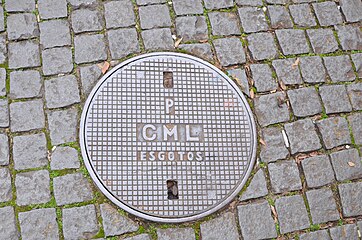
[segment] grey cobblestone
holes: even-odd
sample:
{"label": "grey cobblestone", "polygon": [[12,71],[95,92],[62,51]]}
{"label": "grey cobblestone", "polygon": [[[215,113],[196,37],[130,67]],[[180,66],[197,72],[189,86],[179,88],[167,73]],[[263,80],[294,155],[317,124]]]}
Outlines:
{"label": "grey cobblestone", "polygon": [[289,196],[276,199],[275,204],[276,209],[278,216],[280,227],[280,231],[282,234],[290,232],[297,230],[301,230],[309,227],[309,222],[307,210],[304,203],[302,196],[298,195]]}
{"label": "grey cobblestone", "polygon": [[20,234],[19,233],[16,224],[15,213],[14,208],[10,206],[8,206],[0,208],[0,234],[4,239],[13,240],[19,239]]}
{"label": "grey cobblestone", "polygon": [[16,201],[17,205],[21,206],[25,205],[34,204],[46,203],[51,199],[50,192],[50,181],[49,172],[46,170],[41,170],[37,171],[33,171],[21,173],[17,174],[15,179],[16,193],[17,198]]}
{"label": "grey cobblestone", "polygon": [[252,77],[254,81],[254,85],[256,88],[258,92],[265,92],[275,90],[277,89],[278,85],[276,81],[277,80],[272,77],[272,72],[270,67],[266,64],[251,64],[250,67],[252,73]]}
{"label": "grey cobblestone", "polygon": [[130,54],[140,52],[140,48],[139,46],[137,33],[136,29],[132,28],[128,29],[125,29],[109,30],[108,33],[109,48],[111,53],[112,59],[119,59],[124,57]]}
{"label": "grey cobblestone", "polygon": [[343,50],[362,50],[362,32],[359,28],[358,26],[351,25],[348,25],[344,26],[334,26],[337,31],[338,37]]}
{"label": "grey cobblestone", "polygon": [[341,199],[343,214],[344,218],[345,217],[357,216],[362,214],[362,205],[360,199],[361,201],[362,195],[362,182],[358,182],[354,183],[341,184],[338,186],[339,194]]}
{"label": "grey cobblestone", "polygon": [[290,1],[288,0],[266,0],[266,3],[273,4],[280,4],[284,5],[288,3]]}
{"label": "grey cobblestone", "polygon": [[352,54],[351,57],[356,69],[356,71],[358,75],[359,78],[362,78],[362,53],[355,53],[357,54]]}
{"label": "grey cobblestone", "polygon": [[151,240],[150,236],[147,234],[140,234],[132,237],[126,238],[124,239],[126,240]]}
{"label": "grey cobblestone", "polygon": [[322,136],[323,141],[326,148],[329,149],[346,144],[350,144],[351,140],[349,132],[348,124],[345,118],[339,117],[331,117],[317,122],[317,125]]}
{"label": "grey cobblestone", "polygon": [[71,38],[69,24],[66,20],[60,19],[55,20],[45,21],[39,23],[40,35],[40,44],[45,48],[59,47],[69,45],[71,44]]}
{"label": "grey cobblestone", "polygon": [[262,0],[235,0],[236,4],[239,5],[254,6],[262,6],[263,4]]}
{"label": "grey cobblestone", "polygon": [[10,128],[12,132],[17,132],[26,131],[44,128],[45,126],[45,122],[43,106],[43,102],[40,100],[31,100],[33,101],[19,102],[14,102],[10,104],[10,122],[11,120]]}
{"label": "grey cobblestone", "polygon": [[240,27],[238,21],[238,17],[235,13],[231,12],[210,12],[208,14],[210,21],[212,29],[212,34],[215,35],[223,36],[234,35],[240,35]]}
{"label": "grey cobblestone", "polygon": [[183,41],[204,40],[208,39],[208,32],[207,25],[205,17],[201,16],[186,16],[184,17],[180,17],[176,18],[176,29],[178,36],[182,37]]}
{"label": "grey cobblestone", "polygon": [[92,62],[97,61],[106,60],[107,56],[106,47],[104,40],[104,36],[101,34],[97,34],[93,35],[83,35],[75,36],[74,40],[75,50],[75,62],[79,64],[88,62]]}
{"label": "grey cobblestone", "polygon": [[63,74],[70,73],[73,69],[73,63],[72,52],[71,48],[67,47],[63,47],[61,48],[57,48],[47,49],[42,52],[42,56],[43,72],[45,76],[53,75],[58,74]]}
{"label": "grey cobblestone", "polygon": [[274,37],[272,33],[254,33],[256,34],[251,34],[247,36],[248,43],[248,47],[251,53],[251,57],[255,60],[260,60],[273,59],[277,57],[278,55],[277,48],[274,41]]}
{"label": "grey cobblestone", "polygon": [[333,196],[333,192],[329,189],[328,188],[326,189],[322,189],[307,191],[306,194],[310,209],[313,224],[317,224],[331,221],[335,221],[339,219],[339,214],[335,200]]}
{"label": "grey cobblestone", "polygon": [[17,170],[21,170],[31,168],[36,168],[46,166],[48,162],[47,157],[47,145],[46,138],[43,132],[38,134],[19,136],[15,136],[13,139],[13,152],[14,168]]}
{"label": "grey cobblestone", "polygon": [[95,65],[86,66],[82,67],[79,68],[80,74],[81,83],[82,87],[82,93],[87,96],[98,81],[101,78],[102,74],[101,68],[99,67],[95,64]]}
{"label": "grey cobblestone", "polygon": [[44,239],[54,240],[59,239],[58,229],[58,225],[56,221],[56,212],[54,208],[48,208],[46,209],[37,209],[26,212],[19,213],[19,220],[22,238],[31,240]]}
{"label": "grey cobblestone", "polygon": [[350,180],[357,179],[362,177],[362,166],[361,159],[357,150],[357,149],[352,148],[354,149],[343,150],[338,152],[335,152],[330,154],[331,158],[331,160],[335,173],[336,177],[338,181]]}
{"label": "grey cobblestone", "polygon": [[202,14],[203,12],[202,0],[173,0],[173,5],[176,15],[180,15],[197,14]]}
{"label": "grey cobblestone", "polygon": [[309,51],[309,47],[305,36],[305,32],[303,30],[295,29],[281,29],[275,31],[278,40],[284,55],[301,54],[310,52]]}
{"label": "grey cobblestone", "polygon": [[259,239],[276,238],[277,234],[273,219],[271,214],[271,210],[268,202],[264,200],[263,202],[241,206],[238,206],[238,212],[239,222],[243,238],[243,239],[248,240]]}
{"label": "grey cobblestone", "polygon": [[4,14],[4,11],[2,7],[0,9],[0,32],[5,30]]}
{"label": "grey cobblestone", "polygon": [[201,58],[205,59],[209,61],[213,61],[213,55],[211,47],[209,43],[197,43],[193,44],[181,44],[180,43],[179,48],[189,52]]}
{"label": "grey cobblestone", "polygon": [[42,84],[42,80],[39,72],[34,70],[31,70],[27,71],[15,71],[10,73],[10,92],[9,94],[10,98],[14,99],[27,98],[37,97],[41,96]]}
{"label": "grey cobblestone", "polygon": [[233,78],[238,82],[238,86],[241,88],[242,92],[248,96],[250,96],[250,92],[248,80],[244,69],[236,68],[238,69],[233,69],[228,71],[229,75]]}
{"label": "grey cobblestone", "polygon": [[191,240],[195,240],[195,233],[193,229],[194,228],[171,228],[169,229],[157,229],[157,232],[158,240],[171,240],[176,239]]}
{"label": "grey cobblestone", "polygon": [[11,201],[13,197],[12,191],[11,178],[10,173],[8,168],[0,168],[0,202],[4,202]]}
{"label": "grey cobblestone", "polygon": [[234,215],[230,212],[228,212],[214,219],[207,222],[202,223],[200,226],[201,232],[201,236],[203,240],[224,239],[233,240],[237,240],[239,239],[239,235],[237,229],[237,227]]}
{"label": "grey cobblestone", "polygon": [[120,0],[116,1],[112,1],[104,3],[106,26],[108,28],[129,27],[135,25],[135,15],[133,9],[133,5],[131,1],[132,0]]}
{"label": "grey cobblestone", "polygon": [[357,226],[354,224],[348,224],[346,225],[338,226],[330,229],[331,239],[333,240],[337,240],[341,239],[346,240],[351,240],[358,239],[359,237]]}
{"label": "grey cobblestone", "polygon": [[94,6],[97,2],[97,0],[68,0],[68,2],[71,6],[75,8],[84,7],[89,7]]}
{"label": "grey cobblestone", "polygon": [[94,31],[98,31],[102,30],[103,26],[103,22],[101,14],[97,9],[92,9],[83,8],[76,10],[71,13],[72,24],[72,28],[75,34],[76,33],[89,32]]}
{"label": "grey cobblestone", "polygon": [[218,1],[210,0],[204,0],[205,8],[208,9],[216,9],[229,8],[234,6],[234,4],[233,0],[222,0]]}
{"label": "grey cobblestone", "polygon": [[50,79],[45,81],[45,94],[46,106],[49,108],[56,108],[68,106],[76,103],[80,102],[80,98],[79,93],[78,86],[76,78],[72,75]]}
{"label": "grey cobblestone", "polygon": [[168,28],[163,28],[161,29],[154,29],[142,31],[142,37],[144,41],[145,48],[148,50],[154,50],[167,49],[169,50],[174,48],[174,43],[172,37],[171,30]]}
{"label": "grey cobblestone", "polygon": [[166,0],[136,0],[137,5],[144,5],[153,4],[166,3]]}
{"label": "grey cobblestone", "polygon": [[103,223],[105,234],[106,237],[111,236],[120,235],[126,233],[137,231],[138,227],[136,223],[124,216],[120,215],[118,211],[109,204],[105,203],[100,205],[101,215],[102,215]]}
{"label": "grey cobblestone", "polygon": [[357,22],[362,20],[361,11],[362,13],[362,2],[358,0],[341,0],[339,3],[341,7],[341,9],[345,17],[348,22]]}
{"label": "grey cobblestone", "polygon": [[329,26],[339,24],[343,22],[341,13],[340,12],[337,7],[336,3],[331,1],[325,1],[327,2],[313,3],[312,5],[314,9],[316,15],[321,26]]}
{"label": "grey cobblestone", "polygon": [[362,83],[355,83],[353,84],[347,85],[347,90],[349,98],[351,102],[352,106],[354,110],[362,110]]}
{"label": "grey cobblestone", "polygon": [[275,70],[279,81],[282,81],[285,85],[289,85],[300,84],[303,82],[298,68],[294,65],[293,65],[296,61],[296,59],[292,58],[294,59],[283,59],[273,60],[272,64]]}
{"label": "grey cobblestone", "polygon": [[36,67],[40,66],[40,60],[39,47],[35,40],[27,40],[29,41],[13,42],[9,43],[8,45],[9,57],[8,55],[9,61],[9,68],[12,69],[25,68],[32,67]]}
{"label": "grey cobblestone", "polygon": [[323,240],[330,240],[330,238],[329,234],[327,230],[320,230],[313,232],[309,232],[301,234],[300,236],[300,240],[316,240],[314,239]]}
{"label": "grey cobblestone", "polygon": [[350,125],[351,129],[354,139],[355,144],[360,145],[362,145],[362,124],[361,126],[362,120],[362,113],[355,113],[355,114],[348,116],[348,121]]}
{"label": "grey cobblestone", "polygon": [[67,15],[67,4],[66,0],[42,0],[44,1],[39,1],[38,6],[39,14],[41,18],[42,19],[46,19],[57,18],[66,17]]}
{"label": "grey cobblestone", "polygon": [[5,3],[5,8],[7,12],[29,12],[35,10],[35,0],[24,0],[20,1],[16,0],[7,0]]}
{"label": "grey cobblestone", "polygon": [[289,13],[286,8],[287,7],[276,5],[271,5],[269,6],[268,7],[268,12],[270,19],[272,29],[273,28],[289,28],[293,27],[293,24]]}
{"label": "grey cobblestone", "polygon": [[289,8],[291,15],[295,24],[300,27],[311,27],[316,26],[316,21],[312,12],[309,4],[299,4],[297,5],[290,5]]}
{"label": "grey cobblestone", "polygon": [[86,206],[63,209],[62,211],[63,221],[63,229],[64,239],[89,239],[96,235],[99,230],[99,226],[97,220],[96,211],[94,205],[86,205]]}
{"label": "grey cobblestone", "polygon": [[79,168],[80,167],[80,163],[78,155],[78,151],[76,149],[69,147],[57,147],[54,151],[51,156],[51,159],[50,166],[52,170],[73,169]]}
{"label": "grey cobblestone", "polygon": [[305,88],[301,88],[292,90],[290,90],[287,92],[289,100],[290,100],[291,106],[295,116],[299,117],[303,117],[310,116],[321,113],[322,111],[322,106],[320,102],[319,96],[317,92],[314,87],[309,87]]}
{"label": "grey cobblestone", "polygon": [[19,40],[31,38],[39,36],[39,31],[35,15],[31,13],[20,13],[16,14],[12,14],[7,17],[7,27],[8,39],[11,40]]}
{"label": "grey cobblestone", "polygon": [[69,174],[59,177],[53,179],[54,190],[54,194],[56,202],[58,206],[68,204],[86,201],[92,200],[93,196],[91,186],[87,180],[81,173],[76,173],[74,174]]}
{"label": "grey cobblestone", "polygon": [[339,49],[338,48],[338,44],[336,40],[333,32],[332,29],[310,29],[306,30],[312,46],[314,53],[320,54],[325,53],[330,53],[334,52]]}
{"label": "grey cobblestone", "polygon": [[223,66],[227,66],[244,63],[246,62],[246,59],[240,39],[236,38],[223,38],[221,39],[217,39],[213,41],[218,59]]}
{"label": "grey cobblestone", "polygon": [[[352,107],[349,101],[347,92],[346,87],[347,86],[341,85],[331,85],[327,86],[322,86],[319,88],[319,92],[324,106],[327,114],[334,113],[344,112],[348,112],[352,110]],[[334,100],[338,99],[338,101]]]}
{"label": "grey cobblestone", "polygon": [[139,12],[141,27],[143,29],[149,29],[161,27],[170,27],[171,25],[171,20],[169,10],[167,6],[168,5],[162,4],[164,5],[156,5],[142,6],[139,8]]}
{"label": "grey cobblestone", "polygon": [[7,135],[2,133],[0,133],[0,164],[1,166],[10,164],[9,163],[9,139]]}
{"label": "grey cobblestone", "polygon": [[321,57],[317,56],[311,56],[309,57],[304,57],[300,58],[300,68],[302,76],[304,82],[309,83],[318,83],[325,82],[326,80],[326,71],[323,64],[322,59]]}
{"label": "grey cobblestone", "polygon": [[342,56],[338,56],[324,57],[323,59],[327,70],[330,77],[333,82],[338,82],[353,81],[356,77],[353,70],[351,62],[348,56],[346,55],[340,55]]}
{"label": "grey cobblestone", "polygon": [[52,111],[48,113],[48,121],[50,134],[51,144],[56,145],[68,142],[72,142],[76,141],[77,131],[77,108],[72,108],[70,109],[64,110]]}
{"label": "grey cobblestone", "polygon": [[244,8],[239,8],[238,11],[241,22],[243,29],[246,33],[250,33],[268,30],[268,25],[263,11],[261,8],[253,7],[242,7]]}
{"label": "grey cobblestone", "polygon": [[7,57],[7,51],[6,38],[5,34],[0,34],[0,64],[4,63],[6,61]]}
{"label": "grey cobblestone", "polygon": [[282,193],[284,192],[298,190],[302,188],[301,181],[299,176],[299,172],[297,164],[294,161],[290,160],[286,160],[288,161],[283,161],[275,163],[270,163],[268,166],[269,173],[271,182],[272,190],[275,193]]}
{"label": "grey cobblestone", "polygon": [[0,96],[6,96],[6,70],[4,68],[0,68]]}
{"label": "grey cobblestone", "polygon": [[1,128],[5,128],[9,126],[9,111],[8,100],[6,99],[0,99],[0,126]]}
{"label": "grey cobblestone", "polygon": [[262,169],[259,169],[255,174],[252,179],[249,185],[243,193],[239,199],[241,201],[262,197],[267,195],[268,193],[267,185],[266,183],[266,179]]}
{"label": "grey cobblestone", "polygon": [[301,162],[308,187],[312,188],[316,187],[320,187],[329,184],[333,183],[335,179],[333,169],[329,159],[328,155],[321,155],[317,156],[311,157],[305,159]]}
{"label": "grey cobblestone", "polygon": [[262,134],[265,145],[261,145],[260,157],[263,162],[274,162],[274,161],[283,159],[287,158],[289,152],[285,145],[281,129],[277,127],[273,127],[271,128],[267,128],[263,129]]}

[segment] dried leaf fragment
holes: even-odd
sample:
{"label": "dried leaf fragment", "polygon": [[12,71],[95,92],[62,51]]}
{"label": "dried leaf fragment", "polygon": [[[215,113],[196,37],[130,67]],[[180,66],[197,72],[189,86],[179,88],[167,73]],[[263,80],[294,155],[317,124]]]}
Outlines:
{"label": "dried leaf fragment", "polygon": [[176,41],[175,44],[175,48],[179,48],[178,47],[183,39],[182,37]]}
{"label": "dried leaf fragment", "polygon": [[101,72],[104,74],[107,72],[110,66],[110,62],[109,64],[106,60],[103,64],[98,64],[98,67],[101,68]]}
{"label": "dried leaf fragment", "polygon": [[262,145],[266,146],[266,145],[265,141],[261,138],[260,137],[259,141]]}
{"label": "dried leaf fragment", "polygon": [[292,65],[292,69],[293,69],[297,68],[300,63],[300,59],[298,57],[296,60]]}
{"label": "dried leaf fragment", "polygon": [[350,167],[355,167],[355,163],[349,161],[348,164]]}
{"label": "dried leaf fragment", "polygon": [[253,90],[254,89],[250,89],[249,94],[250,94],[250,98],[253,99],[255,98],[255,94]]}
{"label": "dried leaf fragment", "polygon": [[280,84],[281,89],[285,91],[287,88],[283,81],[279,81],[279,86]]}

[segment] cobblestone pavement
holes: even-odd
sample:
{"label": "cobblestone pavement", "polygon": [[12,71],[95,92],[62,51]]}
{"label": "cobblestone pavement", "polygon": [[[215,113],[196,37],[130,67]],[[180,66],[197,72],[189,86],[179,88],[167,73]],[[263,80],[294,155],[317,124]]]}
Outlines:
{"label": "cobblestone pavement", "polygon": [[[360,239],[362,230],[362,42],[362,0],[317,1],[305,0],[129,0],[108,1],[86,0],[3,0],[0,11],[0,239],[67,239],[96,238],[144,240],[149,239],[272,239]],[[158,50],[167,50],[191,53],[207,60],[229,72],[247,96],[258,121],[259,143],[258,162],[246,187],[229,207],[218,213],[197,222],[178,225],[155,224],[137,219],[114,207],[97,189],[90,179],[82,161],[78,141],[78,126],[82,105],[91,89],[102,75],[101,67],[106,60],[113,65],[136,54]]]}

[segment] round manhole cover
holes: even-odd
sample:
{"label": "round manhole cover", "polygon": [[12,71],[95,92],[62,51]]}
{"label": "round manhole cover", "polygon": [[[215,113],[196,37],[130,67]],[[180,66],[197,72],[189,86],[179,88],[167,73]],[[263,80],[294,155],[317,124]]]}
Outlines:
{"label": "round manhole cover", "polygon": [[238,193],[246,182],[255,161],[256,135],[254,120],[247,102],[236,85],[228,77],[215,67],[200,59],[183,54],[171,53],[154,53],[135,57],[117,66],[102,78],[90,94],[84,108],[81,119],[80,134],[82,153],[87,168],[96,184],[109,199],[125,210],[137,216],[158,222],[182,222],[196,219],[214,212],[229,203]]}

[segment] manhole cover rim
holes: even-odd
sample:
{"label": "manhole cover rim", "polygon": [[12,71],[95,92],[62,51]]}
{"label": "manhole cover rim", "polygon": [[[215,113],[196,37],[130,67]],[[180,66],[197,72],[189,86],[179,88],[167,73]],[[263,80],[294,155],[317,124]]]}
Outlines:
{"label": "manhole cover rim", "polygon": [[[89,94],[83,107],[80,121],[79,134],[79,138],[82,157],[87,170],[93,181],[104,195],[116,205],[127,212],[137,217],[151,221],[163,223],[179,223],[193,221],[200,219],[216,212],[230,203],[241,191],[250,176],[256,160],[257,134],[255,120],[251,109],[248,102],[239,88],[227,75],[215,66],[208,62],[199,58],[187,54],[172,52],[156,52],[152,53],[142,54],[141,55],[133,57],[120,63],[102,77],[93,88]],[[86,150],[85,126],[87,113],[94,97],[101,85],[114,73],[123,67],[144,58],[157,57],[179,57],[189,59],[207,67],[219,74],[236,92],[244,104],[247,115],[250,119],[251,133],[251,151],[249,165],[242,180],[233,191],[231,190],[228,196],[223,200],[214,205],[210,208],[201,212],[182,217],[161,217],[148,214],[128,205],[113,195],[111,191],[107,189],[102,180],[93,166]]]}

